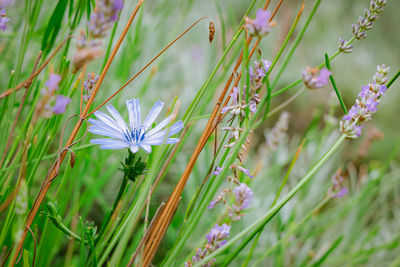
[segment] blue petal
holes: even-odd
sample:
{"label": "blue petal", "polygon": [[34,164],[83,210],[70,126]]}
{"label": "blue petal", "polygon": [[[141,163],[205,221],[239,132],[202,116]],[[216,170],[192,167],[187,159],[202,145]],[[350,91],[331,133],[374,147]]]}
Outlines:
{"label": "blue petal", "polygon": [[126,148],[130,146],[130,144],[126,142],[120,140],[110,139],[93,139],[89,141],[94,144],[97,144],[101,145],[100,148],[105,149],[117,149]]}
{"label": "blue petal", "polygon": [[173,144],[178,142],[181,140],[178,138],[165,138],[165,136],[162,137],[149,139],[145,139],[145,141],[140,144],[143,145],[156,145],[169,144]]}
{"label": "blue petal", "polygon": [[157,133],[151,134],[150,132],[145,136],[150,139],[162,137],[168,134],[167,138],[177,133],[182,130],[183,126],[183,122],[181,121],[179,121],[175,123],[170,127],[161,131],[155,132]]}
{"label": "blue petal", "polygon": [[155,104],[154,104],[152,108],[149,112],[143,124],[145,127],[145,129],[148,129],[156,119],[161,111],[164,105],[164,103],[160,101],[157,100]]}
{"label": "blue petal", "polygon": [[141,125],[141,111],[139,99],[130,99],[132,100],[127,100],[126,103],[128,110],[129,114],[129,118],[130,124],[132,128],[140,127]]}
{"label": "blue petal", "polygon": [[115,120],[121,129],[126,129],[127,127],[127,126],[124,120],[120,114],[112,105],[108,105],[107,108],[107,109],[112,116]]}
{"label": "blue petal", "polygon": [[170,115],[160,122],[157,126],[150,130],[147,134],[147,136],[151,136],[155,134],[156,133],[161,130],[168,125],[172,118],[172,115]]}
{"label": "blue petal", "polygon": [[106,114],[102,112],[98,111],[97,110],[94,114],[97,118],[105,124],[117,131],[123,131],[116,121]]}
{"label": "blue petal", "polygon": [[151,146],[146,144],[141,143],[139,144],[138,144],[145,152],[150,153],[151,153],[152,149]]}
{"label": "blue petal", "polygon": [[114,138],[124,140],[126,139],[124,134],[120,131],[118,129],[118,131],[101,121],[100,121],[93,119],[89,119],[89,122],[93,124],[90,126],[88,131],[95,134],[103,135]]}
{"label": "blue petal", "polygon": [[138,152],[139,148],[137,145],[134,145],[130,146],[130,149],[132,153],[134,153]]}

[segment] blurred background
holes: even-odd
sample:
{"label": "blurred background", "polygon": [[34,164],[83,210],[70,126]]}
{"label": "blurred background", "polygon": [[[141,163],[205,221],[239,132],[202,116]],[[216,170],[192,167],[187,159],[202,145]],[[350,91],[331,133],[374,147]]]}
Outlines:
{"label": "blurred background", "polygon": [[[216,32],[214,43],[208,42],[208,24],[205,20],[195,27],[163,55],[147,70],[111,102],[127,118],[124,100],[140,97],[144,115],[158,98],[170,106],[176,96],[180,104],[179,117],[183,114],[196,93],[213,70],[251,1],[235,0],[215,1],[174,0],[170,1],[146,1],[120,50],[94,103],[99,104],[131,77],[159,51],[200,17],[207,16],[215,23]],[[296,197],[260,238],[260,248],[255,255],[261,255],[270,244],[277,240],[282,226],[290,218],[299,218],[314,206],[317,198],[325,193],[326,182],[338,167],[354,158],[367,133],[374,126],[385,136],[372,144],[367,154],[358,164],[384,161],[388,154],[399,141],[399,81],[396,81],[382,101],[372,121],[368,122],[363,135],[359,140],[348,142],[340,155],[318,173],[315,183],[303,194],[298,195],[302,205],[296,204]],[[331,62],[333,75],[349,109],[362,86],[370,83],[378,65],[383,63],[392,67],[391,78],[400,68],[399,1],[390,0],[364,41],[355,40],[352,54],[341,54]],[[271,204],[274,195],[265,192],[275,192],[286,165],[302,135],[318,112],[326,113],[329,108],[327,103],[333,88],[329,86],[321,89],[307,91],[285,109],[291,113],[287,143],[274,158],[266,158],[260,146],[254,146],[265,142],[264,133],[273,126],[280,114],[274,115],[253,137],[255,141],[250,148],[249,165],[254,171],[260,162],[264,165],[252,187],[256,188],[254,205],[248,217],[235,228],[239,229],[256,218]],[[369,0],[335,1],[322,0],[316,14],[275,90],[281,89],[301,77],[302,70],[309,66],[316,66],[323,62],[325,52],[331,55],[337,51],[339,36],[347,40],[352,36],[352,25],[369,5]],[[85,206],[72,207],[65,216],[69,218],[77,212],[88,220],[94,220],[97,224],[114,199],[123,175],[117,170],[127,151],[101,151],[96,147],[85,148],[86,153],[76,153],[79,159],[74,169],[68,170],[66,182],[77,179],[76,188],[79,193],[76,197],[84,199]],[[280,256],[284,265],[301,266],[315,247],[326,248],[326,243],[318,240],[333,240],[336,231],[343,230],[347,234],[351,233],[359,222],[349,210],[355,203],[353,199],[346,209],[336,208],[331,211],[334,218],[327,216],[311,224],[304,233],[312,233],[312,228],[338,218],[336,214],[343,214],[348,229],[339,222],[324,235],[316,235],[313,243],[300,245],[294,241],[295,246],[266,263],[279,265]],[[2,60],[0,67],[0,83],[3,92],[7,87],[9,73],[15,68],[23,30],[22,19],[24,14],[18,3],[14,3],[7,11],[9,17],[14,18],[9,24],[10,31],[0,34],[0,53]],[[160,250],[158,261],[162,260],[168,248],[173,245],[179,231],[188,203],[207,172],[214,143],[209,142],[196,165],[184,192],[183,199]],[[156,209],[161,201],[166,201],[184,169],[206,123],[206,118],[190,122],[196,125],[183,149],[177,157],[164,180],[159,186],[152,201],[151,214]],[[285,0],[275,18],[276,26],[268,36],[263,39],[259,47],[263,58],[272,60],[282,43],[301,5],[300,0]],[[33,61],[39,50],[50,12],[57,2],[45,0],[40,11],[37,24],[22,64],[21,80],[29,75]],[[204,242],[204,235],[217,216],[214,210],[201,224],[182,255],[181,261]],[[305,173],[314,160],[316,148],[321,142],[310,143],[293,174],[293,183]],[[373,240],[374,236],[369,234],[374,230],[380,233],[386,229],[399,229],[393,223],[393,218],[399,218],[398,207],[395,213],[389,210],[392,220],[376,222],[380,227],[350,238],[364,237]],[[399,204],[398,170],[388,175],[388,182],[381,190],[397,190],[390,203],[395,207]],[[126,0],[116,33],[120,33],[137,1]],[[373,254],[365,263],[370,266],[396,255],[395,251]],[[220,92],[230,72],[219,71],[211,86],[216,92]],[[211,113],[215,99],[209,102],[204,99],[194,116]],[[300,85],[273,99],[272,106],[277,106],[300,89]],[[306,0],[304,14],[293,36],[296,37],[315,1]],[[336,253],[343,255],[357,245],[364,246],[356,241],[347,240]],[[104,61],[100,58],[90,64],[86,71],[99,74]],[[68,107],[66,115],[76,114],[79,109],[79,98],[74,98]],[[327,148],[339,131],[331,127],[322,149]],[[222,68],[230,68],[228,62],[236,58],[240,44],[232,50]],[[75,41],[71,41],[70,50],[64,55],[70,60],[74,55]],[[56,39],[58,43],[70,33],[65,26]],[[38,173],[44,175],[49,165],[47,160],[40,165]],[[57,151],[58,135],[49,152]],[[339,106],[334,114],[340,119],[343,115]],[[57,251],[52,251],[52,262],[57,263]],[[328,265],[338,266],[344,262],[332,260]],[[322,119],[314,131],[321,131],[324,124]],[[133,237],[132,243],[137,242],[142,230],[138,230],[137,238]],[[275,7],[278,1],[272,0],[269,10]],[[262,7],[263,1],[256,1],[255,8]],[[82,144],[89,144],[90,134]],[[267,168],[274,164],[280,166],[275,169]],[[85,27],[83,19],[79,28]],[[106,46],[110,34],[104,41]]]}

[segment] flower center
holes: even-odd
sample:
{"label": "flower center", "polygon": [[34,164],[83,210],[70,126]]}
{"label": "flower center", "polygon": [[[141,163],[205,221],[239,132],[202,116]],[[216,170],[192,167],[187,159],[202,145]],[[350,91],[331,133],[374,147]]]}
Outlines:
{"label": "flower center", "polygon": [[134,127],[130,132],[128,128],[126,131],[125,137],[132,143],[139,143],[143,141],[145,137],[146,131],[145,127],[143,126],[139,126],[141,127]]}

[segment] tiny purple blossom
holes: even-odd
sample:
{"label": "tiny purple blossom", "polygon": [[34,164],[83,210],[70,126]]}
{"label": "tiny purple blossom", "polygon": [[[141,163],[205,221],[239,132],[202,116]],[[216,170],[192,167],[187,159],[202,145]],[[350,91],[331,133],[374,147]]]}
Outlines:
{"label": "tiny purple blossom", "polygon": [[224,168],[222,168],[218,166],[216,166],[215,171],[214,170],[213,175],[219,175],[223,169]]}
{"label": "tiny purple blossom", "polygon": [[250,178],[254,178],[253,177],[250,173],[250,170],[242,167],[243,166],[236,166],[236,168],[242,172]]}
{"label": "tiny purple blossom", "polygon": [[340,191],[332,196],[332,197],[336,198],[340,198],[348,194],[349,191],[348,191],[347,187],[342,187]]}
{"label": "tiny purple blossom", "polygon": [[331,73],[327,68],[323,68],[320,70],[317,68],[313,68],[307,67],[303,72],[302,74],[304,83],[306,87],[310,89],[314,89],[323,87],[327,85],[329,81],[329,77]]}
{"label": "tiny purple blossom", "polygon": [[64,113],[68,104],[70,103],[71,99],[68,97],[61,95],[57,95],[56,97],[54,106],[51,109],[54,114],[60,114]]}
{"label": "tiny purple blossom", "polygon": [[220,226],[217,224],[215,224],[215,225],[206,236],[206,238],[209,244],[213,245],[217,242],[229,237],[229,233],[231,228],[230,226],[224,223],[224,224]]}
{"label": "tiny purple blossom", "polygon": [[238,207],[239,211],[239,212],[244,209],[248,208],[251,201],[253,195],[253,191],[244,183],[241,183],[241,184],[233,189],[233,193],[235,194],[236,200],[236,204],[234,204]]}
{"label": "tiny purple blossom", "polygon": [[246,24],[245,26],[248,30],[250,34],[258,36],[262,36],[265,35],[270,32],[270,28],[275,24],[269,22],[269,21],[271,17],[271,13],[268,11],[262,9],[258,9],[256,13],[256,18],[253,20],[247,17],[245,19]]}
{"label": "tiny purple blossom", "polygon": [[342,170],[340,169],[331,177],[332,185],[328,191],[328,196],[332,197],[333,198],[340,198],[348,194],[348,188],[343,185],[344,179],[342,176]]}
{"label": "tiny purple blossom", "polygon": [[46,81],[44,85],[47,87],[50,93],[55,92],[53,91],[59,88],[59,83],[61,79],[61,76],[57,75],[58,74],[51,73],[48,80]]}
{"label": "tiny purple blossom", "polygon": [[0,17],[0,28],[3,32],[4,31],[8,28],[7,23],[9,20],[10,22],[10,18],[3,16],[5,17]]}

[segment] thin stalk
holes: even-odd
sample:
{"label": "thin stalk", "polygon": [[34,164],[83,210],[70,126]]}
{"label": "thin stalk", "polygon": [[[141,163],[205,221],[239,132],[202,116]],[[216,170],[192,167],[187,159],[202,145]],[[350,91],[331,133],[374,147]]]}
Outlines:
{"label": "thin stalk", "polygon": [[95,241],[95,245],[97,244],[99,240],[101,240],[105,232],[103,231],[106,229],[111,217],[114,213],[121,199],[121,198],[125,191],[128,184],[129,178],[125,176],[124,177],[122,182],[118,193],[116,199],[115,199],[111,209],[104,220],[100,228],[100,230],[98,236]]}
{"label": "thin stalk", "polygon": [[302,219],[292,227],[290,229],[285,235],[285,236],[280,239],[271,247],[260,257],[258,259],[253,265],[253,267],[260,266],[261,262],[275,249],[283,242],[285,241],[291,236],[296,233],[299,228],[306,222],[316,213],[323,207],[332,199],[330,198],[326,198],[322,201]]}
{"label": "thin stalk", "polygon": [[[321,0],[317,0],[314,5],[312,10],[307,18],[306,22],[300,31],[299,35],[296,38],[290,50],[289,51],[277,73],[275,78],[272,83],[272,88],[275,88],[282,74],[286,68],[295,51],[297,48],[305,33],[320,4]],[[304,6],[304,2],[303,0],[303,4]]]}
{"label": "thin stalk", "polygon": [[[13,267],[17,259],[18,255],[21,250],[23,246],[24,241],[29,230],[42,202],[44,199],[51,184],[54,179],[58,174],[59,167],[63,161],[66,155],[68,150],[63,150],[58,159],[52,166],[49,171],[49,175],[44,179],[43,184],[37,196],[33,206],[28,215],[24,229],[23,233],[20,240],[15,248],[15,252],[13,258],[12,256],[11,264]],[[78,133],[83,122],[83,117],[87,114],[102,83],[116,54],[132,23],[138,11],[144,0],[139,0],[128,21],[115,46],[111,54],[105,67],[102,72],[96,85],[79,120],[76,124],[73,130],[64,147],[66,149],[67,149],[74,144],[74,140]]]}
{"label": "thin stalk", "polygon": [[[323,156],[312,168],[297,184],[277,205],[268,210],[266,214],[257,220],[251,225],[236,235],[222,247],[205,257],[202,261],[198,262],[195,266],[200,266],[226,251],[233,246],[236,242],[241,241],[247,244],[265,224],[266,225],[286,204],[292,197],[310,181],[313,176],[325,163],[336,151],[344,141],[346,137],[345,135],[341,135],[339,138]],[[231,262],[236,255],[230,255],[226,261],[226,263]],[[246,234],[249,237],[245,238]]]}

